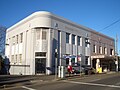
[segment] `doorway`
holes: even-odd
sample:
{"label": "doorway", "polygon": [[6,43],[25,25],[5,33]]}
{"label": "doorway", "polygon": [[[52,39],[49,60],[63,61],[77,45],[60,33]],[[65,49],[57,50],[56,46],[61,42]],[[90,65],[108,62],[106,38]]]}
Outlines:
{"label": "doorway", "polygon": [[46,58],[35,58],[35,74],[45,74],[46,72]]}
{"label": "doorway", "polygon": [[96,59],[93,59],[92,62],[92,66],[95,70],[96,68]]}

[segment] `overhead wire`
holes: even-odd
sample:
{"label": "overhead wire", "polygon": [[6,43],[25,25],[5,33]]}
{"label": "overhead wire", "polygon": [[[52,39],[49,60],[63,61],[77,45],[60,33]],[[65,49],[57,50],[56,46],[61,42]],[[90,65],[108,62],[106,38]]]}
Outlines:
{"label": "overhead wire", "polygon": [[120,21],[120,17],[119,19],[115,21],[109,25],[98,31],[99,32],[100,32],[106,29],[119,22]]}

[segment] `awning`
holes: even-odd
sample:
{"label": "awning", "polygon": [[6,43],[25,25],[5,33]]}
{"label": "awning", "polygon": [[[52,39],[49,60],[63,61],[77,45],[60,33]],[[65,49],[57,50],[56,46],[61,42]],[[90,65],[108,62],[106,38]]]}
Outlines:
{"label": "awning", "polygon": [[115,59],[115,55],[95,55],[91,56],[92,61],[94,59],[105,59],[114,60]]}

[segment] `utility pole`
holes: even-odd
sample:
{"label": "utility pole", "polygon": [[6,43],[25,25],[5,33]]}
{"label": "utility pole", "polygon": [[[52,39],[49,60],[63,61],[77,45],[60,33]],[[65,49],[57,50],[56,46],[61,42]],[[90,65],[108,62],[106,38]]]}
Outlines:
{"label": "utility pole", "polygon": [[116,60],[116,70],[118,73],[118,37],[116,33],[116,54],[115,52]]}
{"label": "utility pole", "polygon": [[57,68],[58,64],[57,66],[58,62],[57,64],[58,60],[57,61],[58,57],[58,51],[59,50],[55,49],[55,79],[57,79]]}

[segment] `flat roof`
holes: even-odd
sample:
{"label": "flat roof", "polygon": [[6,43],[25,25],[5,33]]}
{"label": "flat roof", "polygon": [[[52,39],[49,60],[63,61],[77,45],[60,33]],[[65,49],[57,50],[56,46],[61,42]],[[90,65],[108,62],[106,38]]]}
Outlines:
{"label": "flat roof", "polygon": [[23,19],[9,28],[6,30],[8,31],[17,27],[20,25],[21,25],[26,22],[29,21],[29,20],[34,18],[35,17],[44,16],[45,17],[54,18],[55,19],[63,22],[69,24],[78,28],[81,28],[87,31],[91,32],[95,34],[97,34],[106,38],[108,38],[112,40],[114,40],[114,39],[108,36],[98,32],[92,29],[87,27],[73,22],[69,20],[64,18],[51,13],[52,12],[42,11],[39,11],[35,12],[27,17]]}

